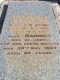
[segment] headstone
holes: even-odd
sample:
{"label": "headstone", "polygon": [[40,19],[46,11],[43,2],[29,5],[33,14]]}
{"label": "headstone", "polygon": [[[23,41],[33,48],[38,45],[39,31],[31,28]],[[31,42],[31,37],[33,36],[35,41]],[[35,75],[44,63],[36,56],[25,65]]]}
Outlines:
{"label": "headstone", "polygon": [[55,18],[51,7],[49,3],[49,2],[44,1],[40,1],[28,2],[22,1],[24,2],[13,2],[9,3],[9,4],[5,20],[3,26],[2,31],[0,37],[0,80],[60,80],[60,41],[59,34],[57,28],[57,26],[55,22]]}

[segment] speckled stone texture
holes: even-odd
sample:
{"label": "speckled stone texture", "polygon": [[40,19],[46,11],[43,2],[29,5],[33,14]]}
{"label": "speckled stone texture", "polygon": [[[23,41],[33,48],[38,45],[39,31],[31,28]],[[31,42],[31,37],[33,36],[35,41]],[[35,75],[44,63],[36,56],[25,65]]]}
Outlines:
{"label": "speckled stone texture", "polygon": [[[54,42],[57,43],[55,42],[59,43],[60,41],[59,34],[57,29],[57,25],[55,23],[55,18],[51,7],[49,2],[43,1],[28,2],[22,1],[24,2],[15,2],[9,3],[8,9],[7,12],[3,26],[2,31],[0,37],[0,80],[60,80],[60,48],[59,46],[56,50],[52,50],[52,53],[54,54],[34,54],[34,51],[33,53],[32,51],[33,54],[23,54],[23,50],[19,52],[21,52],[21,54],[17,55],[9,55],[5,54],[7,53],[7,49],[6,52],[3,48],[7,46],[2,43],[7,43],[7,42],[11,43],[11,37],[8,36],[12,36],[16,35],[11,31],[12,26],[11,28],[12,22],[12,16],[19,16],[17,17],[26,16],[44,16],[48,17],[49,26],[48,27],[50,31],[48,34],[52,35],[51,36],[48,41]],[[27,25],[29,21],[26,23],[25,21],[27,20],[23,20],[22,24],[22,26],[24,21]],[[40,44],[40,46],[42,47],[41,49],[41,53],[43,49],[43,48]],[[34,22],[34,20],[32,17],[32,21]],[[24,37],[20,37],[23,39],[24,41]],[[25,32],[22,33],[18,35],[21,35]],[[8,47],[12,47],[11,45]],[[16,22],[18,21],[16,20],[15,20]],[[16,47],[15,45],[14,49]],[[16,49],[13,50],[16,51]],[[29,28],[28,26],[27,28]],[[47,33],[46,31],[45,33]],[[20,20],[21,22],[21,19]]]}

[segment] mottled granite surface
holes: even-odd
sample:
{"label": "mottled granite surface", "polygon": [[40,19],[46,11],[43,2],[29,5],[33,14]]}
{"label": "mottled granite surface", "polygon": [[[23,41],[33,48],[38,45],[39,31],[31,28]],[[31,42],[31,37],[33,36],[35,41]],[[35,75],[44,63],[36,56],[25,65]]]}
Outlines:
{"label": "mottled granite surface", "polygon": [[[11,38],[8,36],[14,36],[15,34],[13,32],[12,33],[10,28],[12,24],[12,16],[19,16],[17,17],[21,16],[19,17],[24,16],[47,16],[49,21],[49,27],[51,38],[51,42],[59,43],[60,41],[59,35],[56,23],[55,24],[55,19],[52,8],[51,7],[49,2],[43,1],[38,1],[36,2],[17,2],[9,3],[9,4],[5,20],[3,26],[2,31],[0,37],[0,80],[60,80],[60,48],[59,46],[56,50],[52,51],[53,53],[54,54],[39,55],[39,54],[37,55],[33,53],[34,54],[27,55],[23,55],[23,54],[22,50],[20,55],[7,55],[6,52],[8,51],[4,51],[4,49],[3,48],[7,46],[2,43],[11,42]],[[22,24],[24,22],[23,20]],[[24,37],[21,38],[24,39]],[[10,47],[12,47],[11,45]]]}

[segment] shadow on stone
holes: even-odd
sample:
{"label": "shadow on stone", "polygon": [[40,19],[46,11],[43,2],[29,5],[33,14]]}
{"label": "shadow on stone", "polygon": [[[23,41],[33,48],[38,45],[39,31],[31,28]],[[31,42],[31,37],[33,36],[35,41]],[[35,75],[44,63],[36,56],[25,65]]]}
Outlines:
{"label": "shadow on stone", "polygon": [[60,0],[58,0],[59,6],[60,4]]}
{"label": "shadow on stone", "polygon": [[4,5],[2,13],[0,19],[0,35],[1,33],[1,32],[3,25],[5,17],[7,11],[8,5]]}
{"label": "shadow on stone", "polygon": [[38,0],[41,1],[47,1],[53,3],[57,3],[58,2],[59,4],[60,0]]}

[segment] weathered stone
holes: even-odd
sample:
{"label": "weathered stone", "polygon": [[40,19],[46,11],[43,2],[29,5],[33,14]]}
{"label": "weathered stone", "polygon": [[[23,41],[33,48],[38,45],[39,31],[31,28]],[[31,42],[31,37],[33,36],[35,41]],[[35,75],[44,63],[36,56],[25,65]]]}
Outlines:
{"label": "weathered stone", "polygon": [[1,71],[0,73],[3,75],[0,75],[1,79],[2,80],[3,80],[4,77],[4,80],[58,80],[56,79],[60,80],[60,71],[59,73],[60,67],[60,49],[60,41],[59,34],[57,30],[57,26],[55,22],[55,18],[51,7],[49,4],[51,3],[44,1],[26,2],[22,1],[24,2],[15,2],[9,3],[9,5],[6,16],[3,26],[2,31],[0,37],[0,64],[1,62],[0,67]]}

